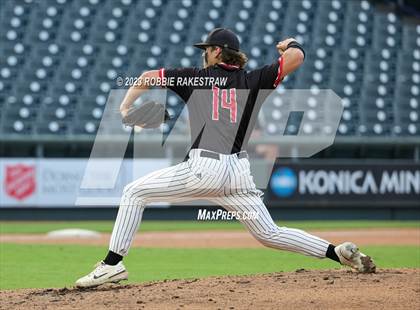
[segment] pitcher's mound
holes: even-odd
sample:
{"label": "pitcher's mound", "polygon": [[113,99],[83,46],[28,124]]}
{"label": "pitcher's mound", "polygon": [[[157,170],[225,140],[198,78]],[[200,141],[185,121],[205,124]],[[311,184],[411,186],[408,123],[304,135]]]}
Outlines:
{"label": "pitcher's mound", "polygon": [[94,289],[86,289],[82,290],[73,288],[53,289],[30,289],[0,292],[1,300],[0,309],[420,309],[420,269],[383,269],[374,274],[357,274],[347,270],[306,271],[302,269],[294,272],[244,276],[234,276],[212,277],[203,279],[169,280],[138,284],[105,285]]}

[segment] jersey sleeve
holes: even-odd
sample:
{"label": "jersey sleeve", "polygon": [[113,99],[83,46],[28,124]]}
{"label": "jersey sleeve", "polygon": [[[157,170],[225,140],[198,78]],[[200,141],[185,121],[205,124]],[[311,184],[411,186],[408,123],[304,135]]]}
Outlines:
{"label": "jersey sleeve", "polygon": [[159,77],[167,81],[165,86],[170,89],[180,96],[185,102],[187,102],[192,92],[192,88],[184,83],[185,79],[192,78],[197,76],[199,69],[190,67],[192,68],[179,68],[169,69],[161,68],[159,71]]}
{"label": "jersey sleeve", "polygon": [[281,82],[282,81],[281,74],[282,76],[283,59],[281,56],[277,61],[272,64],[268,65],[267,65],[259,69],[258,70],[260,75],[259,84],[259,89],[273,89],[277,87]]}

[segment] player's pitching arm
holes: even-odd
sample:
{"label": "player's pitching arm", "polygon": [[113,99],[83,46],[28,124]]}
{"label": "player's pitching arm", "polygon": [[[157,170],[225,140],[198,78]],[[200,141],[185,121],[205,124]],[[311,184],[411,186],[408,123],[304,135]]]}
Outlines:
{"label": "player's pitching arm", "polygon": [[281,80],[287,75],[291,73],[296,70],[299,66],[303,64],[305,56],[303,49],[297,41],[293,38],[288,38],[288,39],[281,41],[276,46],[282,58],[282,62]]}
{"label": "player's pitching arm", "polygon": [[[282,81],[285,76],[291,73],[296,70],[299,66],[303,64],[305,56],[303,49],[297,42],[294,38],[289,38],[280,42],[276,46],[281,57],[282,67],[280,76],[279,81]],[[278,146],[274,144],[262,144],[256,146],[256,152],[266,158],[274,158],[278,156]],[[259,136],[262,132],[258,129],[254,129],[251,135]]]}

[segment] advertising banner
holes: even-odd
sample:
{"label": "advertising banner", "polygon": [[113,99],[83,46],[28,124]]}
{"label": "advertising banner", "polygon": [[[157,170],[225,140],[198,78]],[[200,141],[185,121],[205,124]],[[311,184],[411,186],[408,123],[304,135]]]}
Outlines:
{"label": "advertising banner", "polygon": [[12,206],[16,205],[21,206],[30,206],[37,203],[39,195],[39,182],[38,178],[39,172],[39,168],[36,160],[28,159],[0,159],[0,175],[1,181],[0,185],[1,189],[0,198],[0,205],[7,205]]}
{"label": "advertising banner", "polygon": [[[4,159],[0,160],[0,207],[55,207],[114,206],[118,205],[124,186],[132,181],[153,171],[170,166],[170,161],[166,159],[147,159],[135,160],[101,159],[93,170],[86,174],[87,159]],[[281,206],[281,202],[312,203],[330,202],[338,204],[352,202],[407,202],[420,204],[420,165],[412,163],[408,164],[398,164],[387,161],[373,163],[352,164],[312,162],[314,163],[291,163],[279,164],[274,167],[269,184],[265,192],[266,202],[269,206]]]}
{"label": "advertising banner", "polygon": [[[37,159],[15,158],[11,159],[1,158],[0,163],[0,207],[51,207],[114,206],[118,205],[124,186],[137,178],[145,175],[152,171],[170,166],[169,160],[163,159],[142,159],[130,160],[108,159],[97,159],[95,168],[86,174],[88,159]],[[83,181],[92,187],[81,186]]]}
{"label": "advertising banner", "polygon": [[300,164],[279,164],[274,167],[266,195],[270,202],[294,201],[299,202],[312,202],[329,201],[333,202],[384,201],[408,201],[417,202],[420,206],[420,164],[397,164],[389,162],[384,162],[360,164],[346,164],[336,163],[326,164],[322,163]]}

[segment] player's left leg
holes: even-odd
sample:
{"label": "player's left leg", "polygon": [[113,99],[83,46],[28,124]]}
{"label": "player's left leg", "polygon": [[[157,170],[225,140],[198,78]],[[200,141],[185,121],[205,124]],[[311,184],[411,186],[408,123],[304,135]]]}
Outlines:
{"label": "player's left leg", "polygon": [[111,236],[109,250],[111,251],[104,261],[113,265],[113,253],[118,255],[117,260],[127,255],[134,237],[139,227],[143,212],[147,204],[158,202],[165,202],[169,203],[180,202],[184,202],[200,198],[204,199],[208,196],[214,196],[221,192],[223,187],[223,179],[228,177],[222,175],[223,167],[219,162],[213,159],[198,157],[196,150],[192,150],[189,154],[189,159],[177,165],[165,168],[149,174],[140,178],[125,186],[116,220]]}
{"label": "player's left leg", "polygon": [[187,163],[185,162],[166,168],[153,172],[134,181],[125,186],[123,192],[117,216],[111,236],[108,253],[103,261],[99,262],[92,272],[76,281],[76,286],[81,287],[90,287],[110,282],[116,282],[122,280],[127,279],[128,275],[122,260],[128,253],[135,235],[139,227],[146,204],[152,202],[154,198],[159,198],[160,201],[173,201],[177,198],[187,198],[195,193],[194,186],[196,178],[193,176]]}
{"label": "player's left leg", "polygon": [[176,165],[153,172],[125,186],[121,200],[115,224],[111,236],[108,254],[103,261],[98,264],[92,272],[76,281],[76,285],[80,287],[90,287],[109,282],[116,282],[127,278],[128,274],[122,262],[123,257],[127,255],[140,224],[143,212],[147,204],[155,202],[174,202],[187,201],[216,195],[223,190],[223,181],[228,176],[222,177],[223,167],[217,160],[199,157],[198,151],[192,150],[189,154],[189,160]]}

